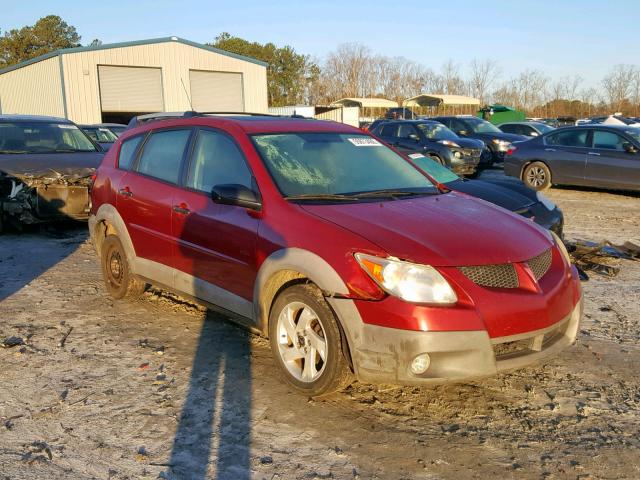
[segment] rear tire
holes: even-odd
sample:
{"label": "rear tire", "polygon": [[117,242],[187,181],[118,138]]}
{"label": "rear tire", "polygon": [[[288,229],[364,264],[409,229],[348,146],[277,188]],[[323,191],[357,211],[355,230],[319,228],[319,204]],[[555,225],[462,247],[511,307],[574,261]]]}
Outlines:
{"label": "rear tire", "polygon": [[523,182],[530,188],[537,191],[547,190],[551,185],[551,172],[547,165],[541,162],[532,162],[524,168],[522,176]]}
{"label": "rear tire", "polygon": [[269,318],[269,335],[272,353],[284,380],[297,391],[308,396],[318,396],[328,394],[344,388],[352,382],[351,371],[343,347],[342,335],[337,319],[318,288],[310,284],[291,286],[280,293],[273,304]]}
{"label": "rear tire", "polygon": [[145,290],[146,284],[134,277],[127,259],[126,254],[121,242],[117,236],[113,235],[108,235],[104,240],[101,247],[101,265],[106,287],[109,294],[115,299],[121,299],[125,298],[134,299],[139,297]]}

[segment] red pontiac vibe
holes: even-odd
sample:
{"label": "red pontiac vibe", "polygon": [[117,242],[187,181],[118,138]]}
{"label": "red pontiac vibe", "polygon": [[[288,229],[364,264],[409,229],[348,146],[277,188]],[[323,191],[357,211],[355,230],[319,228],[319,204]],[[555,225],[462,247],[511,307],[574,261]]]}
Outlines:
{"label": "red pontiac vibe", "polygon": [[124,133],[105,156],[94,183],[89,231],[99,256],[108,291],[116,298],[136,297],[149,282],[233,313],[232,317],[270,339],[271,349],[284,379],[299,391],[313,396],[340,389],[354,376],[365,382],[423,385],[468,380],[528,365],[554,354],[575,341],[581,315],[581,291],[577,274],[560,239],[532,222],[492,204],[443,189],[396,152],[360,130],[338,123],[282,117],[239,115],[217,116],[188,112],[178,117],[152,117]]}

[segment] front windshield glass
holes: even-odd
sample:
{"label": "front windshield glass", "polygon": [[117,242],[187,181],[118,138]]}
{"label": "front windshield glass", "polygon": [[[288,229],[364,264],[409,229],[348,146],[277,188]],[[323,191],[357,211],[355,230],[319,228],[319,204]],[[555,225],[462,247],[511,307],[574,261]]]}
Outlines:
{"label": "front windshield glass", "polygon": [[97,142],[102,143],[112,143],[117,140],[117,136],[113,132],[106,128],[101,127],[97,128],[89,128],[85,129],[85,133],[92,139]]}
{"label": "front windshield glass", "polygon": [[467,123],[469,127],[475,133],[503,133],[496,126],[488,122],[488,121],[473,117],[463,119]]}
{"label": "front windshield glass", "polygon": [[418,129],[422,132],[425,137],[432,140],[453,140],[451,141],[459,140],[459,137],[452,131],[443,124],[432,122],[434,123],[421,123],[417,124]]}
{"label": "front windshield glass", "polygon": [[456,180],[460,180],[460,177],[439,163],[430,158],[420,154],[409,155],[413,163],[435,180],[440,183],[445,184]]}
{"label": "front windshield glass", "polygon": [[546,124],[539,122],[532,122],[532,125],[543,134],[556,129]]}
{"label": "front windshield glass", "polygon": [[0,153],[51,153],[74,152],[95,152],[96,148],[82,131],[74,125],[62,123],[28,122],[13,122],[11,123],[0,123]]}
{"label": "front windshield glass", "polygon": [[263,134],[253,136],[254,143],[277,186],[285,197],[353,195],[367,193],[379,193],[392,192],[410,194],[433,194],[438,192],[434,184],[402,157],[373,138],[367,135],[332,133],[299,133]]}
{"label": "front windshield glass", "polygon": [[630,128],[623,131],[625,132],[625,133],[633,138],[635,141],[640,142],[640,128]]}

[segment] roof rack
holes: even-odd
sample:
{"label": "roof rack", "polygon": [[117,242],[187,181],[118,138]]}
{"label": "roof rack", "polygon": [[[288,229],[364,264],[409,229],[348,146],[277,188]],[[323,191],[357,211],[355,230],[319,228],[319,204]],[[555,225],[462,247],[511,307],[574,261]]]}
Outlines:
{"label": "roof rack", "polygon": [[218,115],[222,116],[227,115],[271,117],[306,118],[305,116],[295,114],[291,115],[278,115],[263,113],[226,111],[224,112],[207,112],[186,111],[182,112],[162,112],[139,115],[132,118],[127,125],[127,130],[135,127],[142,123],[167,119],[200,117],[207,115]]}

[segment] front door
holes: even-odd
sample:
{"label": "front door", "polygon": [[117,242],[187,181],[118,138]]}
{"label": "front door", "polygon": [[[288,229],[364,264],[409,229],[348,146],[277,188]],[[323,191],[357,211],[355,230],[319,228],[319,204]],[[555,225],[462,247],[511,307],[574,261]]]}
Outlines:
{"label": "front door", "polygon": [[238,184],[256,190],[255,183],[242,151],[232,138],[222,131],[204,128],[198,130],[193,150],[187,169],[183,188],[176,192],[173,198],[173,233],[175,240],[176,288],[245,316],[251,316],[251,303],[253,299],[253,289],[257,272],[256,249],[259,220],[257,215],[243,207],[213,203],[211,196],[212,188],[217,185],[228,184]]}
{"label": "front door", "polygon": [[593,135],[592,147],[588,150],[585,176],[587,184],[597,187],[631,189],[640,190],[640,154],[625,151],[624,145],[631,141],[617,133],[605,130],[594,130]]}
{"label": "front door", "polygon": [[545,137],[544,142],[542,157],[548,164],[551,170],[553,183],[564,183],[574,185],[585,185],[585,173],[586,159],[589,131],[586,129],[562,129]]}

